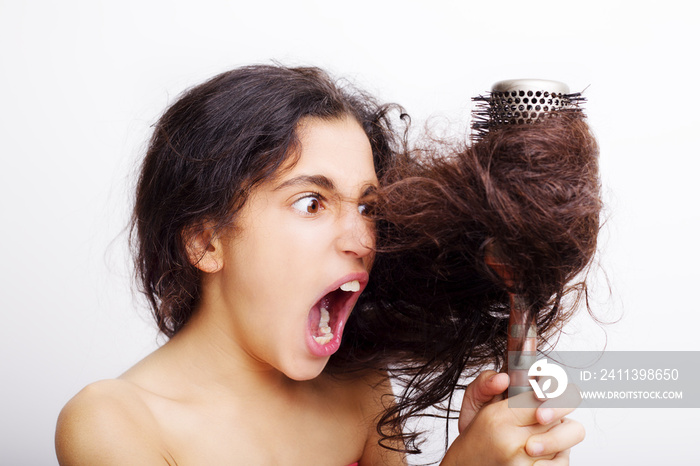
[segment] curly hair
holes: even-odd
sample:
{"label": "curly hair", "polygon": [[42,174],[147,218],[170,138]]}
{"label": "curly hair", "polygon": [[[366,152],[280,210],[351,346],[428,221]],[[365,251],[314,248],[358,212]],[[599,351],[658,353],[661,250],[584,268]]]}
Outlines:
{"label": "curly hair", "polygon": [[[221,230],[234,226],[237,215],[254,187],[276,175],[281,166],[298,154],[298,123],[305,117],[328,119],[351,116],[359,122],[370,142],[380,187],[374,211],[377,238],[377,255],[369,283],[347,323],[339,351],[331,357],[325,371],[338,377],[368,370],[388,371],[403,387],[394,404],[388,406],[377,425],[384,446],[403,445],[406,452],[419,452],[419,432],[403,431],[407,420],[436,404],[449,403],[463,376],[490,364],[500,365],[506,347],[509,291],[526,296],[542,337],[548,337],[565,321],[574,305],[564,305],[564,296],[585,296],[585,271],[595,251],[600,207],[596,144],[580,112],[565,113],[535,126],[516,126],[489,134],[473,145],[436,144],[409,150],[406,135],[399,139],[393,115],[400,114],[406,131],[410,125],[397,105],[381,105],[366,93],[336,82],[320,69],[259,65],[231,70],[185,92],[158,120],[139,174],[131,231],[136,274],[160,330],[170,338],[186,324],[199,304],[202,275],[187,255],[187,239],[206,227]],[[510,289],[484,262],[484,250],[496,242],[518,277]]]}
{"label": "curly hair", "polygon": [[223,73],[185,92],[162,116],[156,125],[141,167],[131,224],[131,239],[137,279],[149,302],[158,327],[166,336],[171,337],[181,329],[190,318],[199,300],[201,283],[200,271],[191,263],[186,248],[186,242],[206,225],[218,230],[232,226],[253,187],[274,176],[284,162],[298,156],[298,123],[305,117],[329,119],[350,115],[362,126],[371,144],[377,174],[381,177],[394,152],[388,114],[392,107],[379,105],[369,96],[349,86],[343,87],[322,70],[308,67],[290,68],[281,66],[253,65]]}
{"label": "curly hair", "polygon": [[[370,282],[342,341],[349,350],[334,356],[348,367],[356,361],[377,365],[382,364],[399,382],[403,389],[394,406],[390,406],[378,427],[385,440],[401,438],[408,452],[419,453],[419,433],[401,430],[408,419],[435,405],[447,406],[444,416],[449,418],[452,395],[465,375],[472,375],[487,366],[501,367],[506,350],[510,292],[524,296],[537,325],[541,347],[566,322],[581,298],[587,299],[586,274],[596,249],[601,207],[597,143],[578,108],[534,125],[516,125],[488,133],[471,145],[432,143],[399,156],[383,178],[381,195],[376,208],[379,253]],[[513,284],[504,282],[485,262],[485,251],[495,243],[511,269],[517,271]]]}

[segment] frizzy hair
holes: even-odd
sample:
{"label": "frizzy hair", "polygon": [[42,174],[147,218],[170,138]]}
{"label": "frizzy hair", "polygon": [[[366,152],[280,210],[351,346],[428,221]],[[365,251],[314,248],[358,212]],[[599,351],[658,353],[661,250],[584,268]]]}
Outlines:
{"label": "frizzy hair", "polygon": [[236,216],[254,187],[275,176],[286,161],[294,159],[299,143],[295,129],[303,118],[333,119],[351,115],[368,135],[380,184],[376,206],[377,256],[369,283],[347,323],[340,350],[331,357],[325,371],[338,377],[368,370],[389,371],[404,388],[376,425],[384,446],[394,449],[400,439],[408,453],[419,451],[418,432],[403,432],[407,419],[449,399],[464,376],[490,364],[499,365],[505,349],[509,289],[484,263],[484,249],[496,242],[518,275],[514,288],[528,297],[542,337],[550,336],[568,317],[565,296],[585,296],[586,281],[574,279],[585,270],[595,250],[599,207],[596,143],[580,113],[565,114],[534,127],[515,127],[489,135],[476,144],[457,147],[440,144],[409,151],[396,137],[390,118],[397,106],[378,104],[373,98],[349,86],[341,86],[320,69],[257,65],[225,72],[185,92],[158,120],[141,167],[131,224],[131,238],[137,279],[162,333],[171,338],[188,322],[200,298],[201,272],[190,262],[186,241],[206,227],[221,230],[235,226]]}
{"label": "frizzy hair", "polygon": [[[346,331],[348,351],[337,356],[383,364],[402,388],[394,405],[388,408],[377,428],[390,446],[400,439],[409,453],[420,452],[420,432],[402,432],[407,420],[438,404],[446,408],[442,415],[449,419],[452,396],[467,375],[472,375],[486,367],[501,367],[506,351],[510,291],[524,296],[537,323],[540,348],[561,328],[581,300],[587,304],[587,272],[596,249],[601,204],[598,171],[598,146],[581,112],[577,109],[533,125],[518,125],[491,132],[474,144],[451,144],[435,142],[403,154],[385,175],[376,209],[379,253],[370,283]],[[511,288],[486,264],[484,254],[491,244],[499,245],[500,255],[516,274]]]}
{"label": "frizzy hair", "polygon": [[303,118],[331,119],[349,116],[357,120],[369,139],[378,176],[382,175],[394,151],[387,115],[392,106],[379,106],[371,97],[348,85],[340,85],[321,69],[308,67],[291,68],[272,65],[252,65],[225,72],[187,91],[164,113],[155,126],[140,172],[131,224],[131,239],[137,282],[147,298],[159,329],[170,338],[183,327],[194,311],[200,295],[200,272],[191,262],[187,252],[187,241],[206,226],[216,231],[234,226],[236,216],[253,188],[276,175],[284,162],[298,156],[297,126]]}

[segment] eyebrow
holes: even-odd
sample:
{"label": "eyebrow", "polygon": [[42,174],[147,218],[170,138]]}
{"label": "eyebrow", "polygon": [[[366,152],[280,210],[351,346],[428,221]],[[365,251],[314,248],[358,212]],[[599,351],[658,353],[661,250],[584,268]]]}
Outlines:
{"label": "eyebrow", "polygon": [[273,189],[276,191],[291,186],[307,185],[312,184],[330,191],[336,191],[336,187],[332,180],[325,176],[321,175],[300,175],[285,181]]}
{"label": "eyebrow", "polygon": [[[336,186],[331,179],[323,175],[300,175],[283,182],[274,188],[275,191],[283,189],[292,186],[296,186],[315,185],[328,191],[337,192]],[[372,194],[378,189],[374,184],[369,184],[363,192],[361,198]]]}

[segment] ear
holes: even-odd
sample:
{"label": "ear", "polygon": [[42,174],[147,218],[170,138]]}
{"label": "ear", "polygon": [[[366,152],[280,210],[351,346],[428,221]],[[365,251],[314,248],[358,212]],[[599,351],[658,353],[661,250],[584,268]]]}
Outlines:
{"label": "ear", "polygon": [[208,273],[215,273],[221,270],[224,264],[223,246],[221,240],[214,232],[213,226],[206,224],[202,227],[188,229],[189,233],[185,233],[186,250],[190,263],[202,271]]}

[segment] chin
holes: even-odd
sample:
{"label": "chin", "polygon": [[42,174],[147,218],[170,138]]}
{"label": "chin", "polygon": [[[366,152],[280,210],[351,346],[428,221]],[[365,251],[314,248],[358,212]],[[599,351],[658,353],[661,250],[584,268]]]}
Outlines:
{"label": "chin", "polygon": [[289,379],[297,381],[306,381],[315,379],[321,374],[327,363],[329,358],[324,358],[322,359],[308,360],[295,364],[294,367],[282,371]]}

